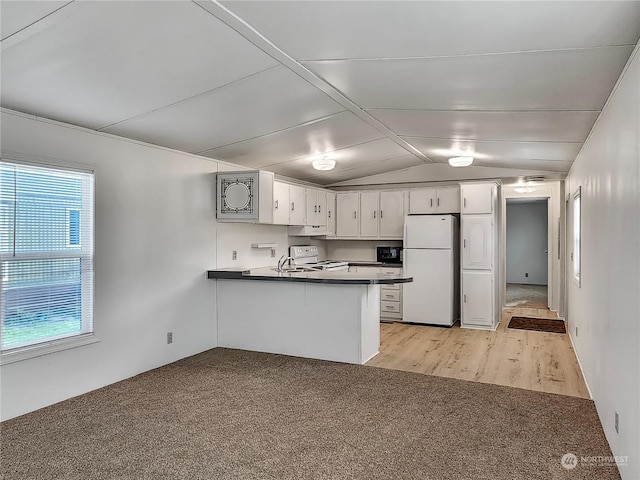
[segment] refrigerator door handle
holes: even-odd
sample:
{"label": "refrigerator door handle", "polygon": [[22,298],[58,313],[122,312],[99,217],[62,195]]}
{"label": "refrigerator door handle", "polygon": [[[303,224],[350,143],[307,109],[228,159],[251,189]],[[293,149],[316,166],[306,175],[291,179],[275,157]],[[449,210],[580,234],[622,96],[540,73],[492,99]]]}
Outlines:
{"label": "refrigerator door handle", "polygon": [[467,295],[465,294],[463,295],[464,299],[464,303],[467,303]]}

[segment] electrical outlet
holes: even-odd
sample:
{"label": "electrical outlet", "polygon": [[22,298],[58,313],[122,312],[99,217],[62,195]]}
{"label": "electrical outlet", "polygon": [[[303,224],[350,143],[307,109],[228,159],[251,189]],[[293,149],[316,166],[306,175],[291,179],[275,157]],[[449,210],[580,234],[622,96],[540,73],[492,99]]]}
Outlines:
{"label": "electrical outlet", "polygon": [[528,277],[530,275],[527,273],[525,273],[525,277]]}
{"label": "electrical outlet", "polygon": [[232,252],[232,260],[237,260],[237,251],[235,250],[233,251]]}
{"label": "electrical outlet", "polygon": [[615,414],[614,424],[616,433],[619,433],[619,416],[618,412],[614,412]]}
{"label": "electrical outlet", "polygon": [[173,341],[173,333],[171,332],[167,332],[167,344],[171,344]]}
{"label": "electrical outlet", "polygon": [[275,258],[276,256],[276,250],[277,249],[273,248],[271,250],[271,258]]}

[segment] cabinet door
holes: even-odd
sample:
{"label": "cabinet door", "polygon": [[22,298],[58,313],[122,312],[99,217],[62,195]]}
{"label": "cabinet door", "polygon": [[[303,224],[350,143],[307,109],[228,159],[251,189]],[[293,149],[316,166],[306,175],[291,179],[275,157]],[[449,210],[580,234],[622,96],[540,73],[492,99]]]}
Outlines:
{"label": "cabinet door", "polygon": [[462,326],[468,325],[473,326],[487,326],[491,327],[493,324],[493,277],[491,272],[472,271],[462,273]]}
{"label": "cabinet door", "polygon": [[359,237],[359,193],[338,193],[336,196],[336,236],[341,237]]}
{"label": "cabinet door", "polygon": [[379,192],[360,192],[360,237],[377,238],[378,236],[379,210]]}
{"label": "cabinet door", "polygon": [[336,194],[328,192],[326,194],[327,205],[326,209],[327,215],[327,228],[328,236],[335,236],[336,228]]}
{"label": "cabinet door", "polygon": [[289,201],[289,184],[276,181],[274,183],[274,189],[273,224],[289,225],[289,212],[290,208]]}
{"label": "cabinet door", "polygon": [[478,214],[493,213],[493,207],[495,184],[491,183],[481,184],[461,184],[462,207],[460,211],[464,214]]}
{"label": "cabinet door", "polygon": [[437,187],[437,213],[460,213],[460,186],[451,186],[447,187]]}
{"label": "cabinet door", "polygon": [[434,186],[434,188],[411,190],[409,194],[409,214],[426,214],[437,213],[437,190]]}
{"label": "cabinet door", "polygon": [[404,213],[404,192],[400,191],[396,191],[386,192],[380,192],[379,233],[381,238],[403,238]]}
{"label": "cabinet door", "polygon": [[321,190],[317,190],[316,193],[317,215],[316,220],[317,221],[316,225],[323,226],[327,225],[327,192]]}
{"label": "cabinet door", "polygon": [[305,188],[300,186],[290,185],[289,194],[289,219],[290,225],[305,225],[306,212],[305,199]]}
{"label": "cabinet door", "polygon": [[305,188],[306,196],[306,225],[318,225],[317,220],[318,215],[317,194],[317,190],[309,188]]}
{"label": "cabinet door", "polygon": [[462,269],[492,269],[492,230],[492,215],[474,215],[472,216],[463,216],[462,219]]}

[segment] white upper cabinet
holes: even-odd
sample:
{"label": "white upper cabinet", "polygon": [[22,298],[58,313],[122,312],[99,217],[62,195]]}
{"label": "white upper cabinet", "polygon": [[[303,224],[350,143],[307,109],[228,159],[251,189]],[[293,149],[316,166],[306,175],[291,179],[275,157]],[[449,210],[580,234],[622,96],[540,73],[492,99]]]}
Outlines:
{"label": "white upper cabinet", "polygon": [[494,183],[470,183],[461,185],[462,206],[461,210],[463,214],[488,214],[493,213],[494,197],[496,186]]}
{"label": "white upper cabinet", "polygon": [[373,191],[371,192],[364,192],[360,193],[360,237],[365,238],[378,238],[379,212],[379,191]]}
{"label": "white upper cabinet", "polygon": [[305,188],[297,185],[289,185],[289,225],[306,225],[306,201]]}
{"label": "white upper cabinet", "polygon": [[460,213],[460,186],[445,186],[443,187],[433,187],[421,189],[411,190],[409,194],[409,214],[429,214]]}
{"label": "white upper cabinet", "polygon": [[273,219],[273,224],[289,225],[290,219],[289,214],[290,210],[289,193],[290,185],[284,182],[274,181],[274,196]]}
{"label": "white upper cabinet", "polygon": [[404,217],[405,213],[404,204],[404,192],[400,191],[381,191],[379,201],[380,208],[379,217],[379,236],[386,239],[391,238],[403,238]]}
{"label": "white upper cabinet", "polygon": [[274,173],[258,170],[239,171],[221,172],[217,174],[216,203],[216,215],[217,221],[224,222],[273,223]]}
{"label": "white upper cabinet", "polygon": [[311,188],[306,188],[306,225],[311,226],[322,226],[326,225],[326,193],[323,191]]}
{"label": "white upper cabinet", "polygon": [[326,192],[327,208],[326,206],[327,216],[327,236],[335,236],[336,230],[336,194],[331,192]]}
{"label": "white upper cabinet", "polygon": [[462,259],[462,269],[482,269],[491,270],[493,261],[492,263],[493,242],[492,244],[493,220],[492,215],[477,215],[464,217],[462,224],[462,240],[463,244]]}
{"label": "white upper cabinet", "polygon": [[350,193],[340,193],[336,194],[336,237],[359,237],[359,212],[360,194],[355,192]]}

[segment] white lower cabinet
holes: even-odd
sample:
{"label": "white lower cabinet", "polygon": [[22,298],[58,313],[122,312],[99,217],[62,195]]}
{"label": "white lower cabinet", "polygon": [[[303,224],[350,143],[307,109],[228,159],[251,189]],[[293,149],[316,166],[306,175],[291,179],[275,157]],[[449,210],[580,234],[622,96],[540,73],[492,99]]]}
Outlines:
{"label": "white lower cabinet", "polygon": [[462,317],[461,322],[462,326],[492,327],[494,314],[493,309],[494,300],[493,277],[492,272],[482,271],[464,271],[462,274]]}
{"label": "white lower cabinet", "polygon": [[[380,290],[380,314],[381,320],[386,320],[397,321],[402,320],[402,284],[382,284]],[[379,273],[397,273],[399,268],[390,267],[379,267]]]}

